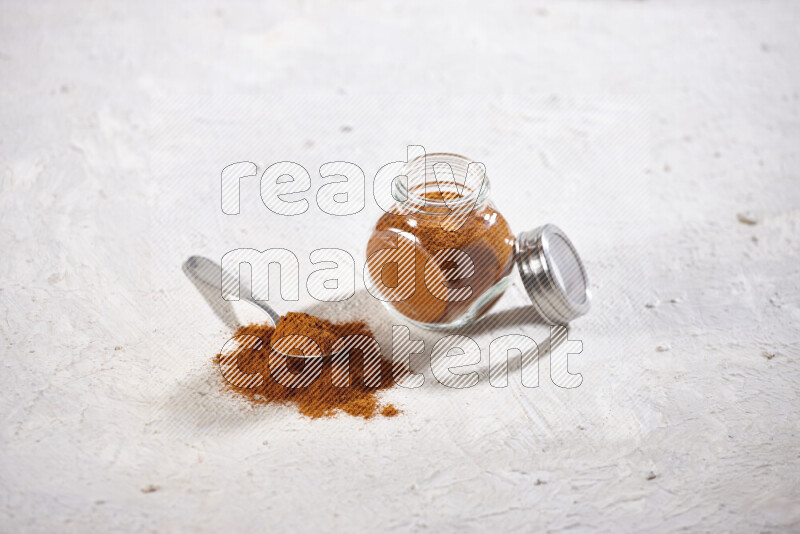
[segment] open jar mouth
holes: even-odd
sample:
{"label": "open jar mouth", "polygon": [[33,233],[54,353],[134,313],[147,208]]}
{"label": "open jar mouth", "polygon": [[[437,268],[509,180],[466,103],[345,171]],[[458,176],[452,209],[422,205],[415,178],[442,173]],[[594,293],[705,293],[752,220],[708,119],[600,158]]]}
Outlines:
{"label": "open jar mouth", "polygon": [[408,211],[438,215],[472,210],[488,198],[490,183],[483,164],[456,154],[446,153],[433,153],[417,157],[407,163],[404,169],[405,180],[400,176],[395,180],[392,194],[395,200],[403,204]]}

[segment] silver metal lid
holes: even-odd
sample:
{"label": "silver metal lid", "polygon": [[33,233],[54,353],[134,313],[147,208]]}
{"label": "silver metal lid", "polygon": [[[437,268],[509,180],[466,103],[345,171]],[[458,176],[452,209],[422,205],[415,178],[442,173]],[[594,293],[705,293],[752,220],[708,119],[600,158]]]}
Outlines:
{"label": "silver metal lid", "polygon": [[516,260],[522,281],[531,300],[538,313],[545,319],[555,324],[565,324],[589,311],[591,298],[588,279],[582,262],[573,245],[561,229],[550,223],[534,230],[521,233],[517,240]]}

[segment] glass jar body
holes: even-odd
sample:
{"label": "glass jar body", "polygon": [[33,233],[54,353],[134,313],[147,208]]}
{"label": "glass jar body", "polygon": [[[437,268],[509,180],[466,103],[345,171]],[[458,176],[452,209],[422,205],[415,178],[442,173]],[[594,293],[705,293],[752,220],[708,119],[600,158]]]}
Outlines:
{"label": "glass jar body", "polygon": [[488,182],[483,176],[478,192],[453,183],[431,182],[403,191],[408,198],[380,217],[375,226],[367,246],[367,282],[373,295],[379,295],[389,309],[416,325],[432,329],[454,328],[466,325],[483,315],[500,297],[508,285],[514,265],[515,238],[507,222],[488,198]]}

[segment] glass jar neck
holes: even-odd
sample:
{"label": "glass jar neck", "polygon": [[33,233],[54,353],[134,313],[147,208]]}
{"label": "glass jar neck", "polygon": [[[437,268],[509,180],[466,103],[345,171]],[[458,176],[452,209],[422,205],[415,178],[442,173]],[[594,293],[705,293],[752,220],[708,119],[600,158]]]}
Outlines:
{"label": "glass jar neck", "polygon": [[403,213],[424,214],[438,216],[472,211],[481,207],[488,203],[490,186],[484,165],[455,154],[434,153],[419,157],[407,163],[404,175],[395,180],[392,194],[397,203],[398,209]]}

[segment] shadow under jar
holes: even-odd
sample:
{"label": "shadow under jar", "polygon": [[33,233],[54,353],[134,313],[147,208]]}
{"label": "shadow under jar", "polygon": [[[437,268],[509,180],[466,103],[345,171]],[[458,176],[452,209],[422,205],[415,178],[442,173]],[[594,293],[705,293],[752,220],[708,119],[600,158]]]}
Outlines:
{"label": "shadow under jar", "polygon": [[433,329],[455,328],[468,324],[482,315],[496,302],[509,284],[515,257],[515,238],[506,220],[489,199],[489,183],[483,165],[454,154],[430,154],[407,163],[406,180],[398,179],[394,181],[393,196],[396,201],[391,210],[380,217],[368,243],[367,251],[369,280],[373,294],[380,294],[388,308],[416,325]]}

